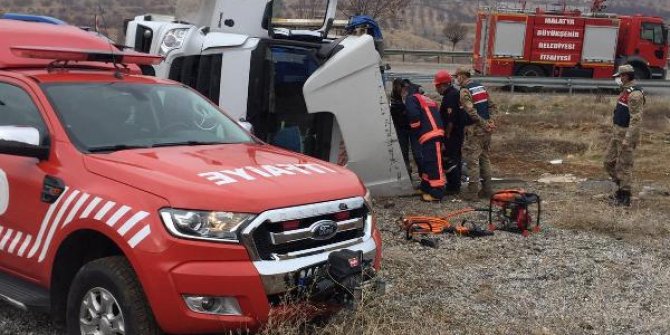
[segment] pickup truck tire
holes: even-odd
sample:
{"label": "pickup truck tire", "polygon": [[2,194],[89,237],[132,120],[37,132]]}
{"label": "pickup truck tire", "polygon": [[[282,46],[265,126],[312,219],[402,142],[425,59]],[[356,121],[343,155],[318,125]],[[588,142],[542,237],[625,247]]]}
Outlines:
{"label": "pickup truck tire", "polygon": [[162,334],[147,303],[145,296],[134,272],[125,257],[117,256],[99,259],[85,264],[79,271],[75,277],[68,295],[66,314],[66,326],[68,335],[90,334],[81,327],[84,319],[88,319],[89,329],[93,328],[91,335],[97,329],[96,334],[138,334],[147,335]]}

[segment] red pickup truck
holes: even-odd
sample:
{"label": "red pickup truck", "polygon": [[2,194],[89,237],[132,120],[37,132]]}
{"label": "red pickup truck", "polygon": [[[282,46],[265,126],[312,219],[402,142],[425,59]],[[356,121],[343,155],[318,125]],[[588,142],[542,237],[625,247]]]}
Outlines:
{"label": "red pickup truck", "polygon": [[[380,282],[381,241],[367,191],[357,176],[346,169],[262,143],[205,98],[183,84],[141,75],[140,66],[162,61],[159,57],[118,50],[104,39],[74,27],[0,20],[0,298],[18,307],[49,312],[73,334],[112,334],[211,333],[232,330],[255,330],[262,326],[273,312],[300,308],[301,304],[339,306],[353,300],[352,293]],[[285,304],[286,297],[296,298],[300,303]]]}

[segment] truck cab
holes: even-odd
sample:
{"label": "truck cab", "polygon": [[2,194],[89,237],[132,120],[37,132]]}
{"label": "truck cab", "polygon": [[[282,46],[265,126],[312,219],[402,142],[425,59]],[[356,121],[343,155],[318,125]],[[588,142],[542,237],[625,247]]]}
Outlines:
{"label": "truck cab", "polygon": [[335,37],[330,34],[337,7],[337,0],[320,0],[311,5],[310,20],[318,22],[314,30],[273,27],[285,10],[281,0],[224,0],[191,1],[179,0],[176,16],[141,15],[127,23],[125,44],[137,51],[164,56],[165,61],[144,71],[156,76],[181,82],[194,88],[227,111],[236,119],[251,123],[255,136],[268,143],[347,167],[357,173],[374,194],[389,196],[412,192],[409,175],[404,165],[391,117],[380,66],[382,60],[370,35]]}
{"label": "truck cab", "polygon": [[633,65],[636,71],[636,77],[642,79],[666,79],[668,62],[668,30],[662,18],[658,17],[649,17],[637,15],[635,16],[625,16],[621,17],[621,21],[619,37],[619,41],[617,49],[617,64],[629,64]]}
{"label": "truck cab", "polygon": [[188,85],[141,74],[141,67],[159,64],[163,57],[118,50],[105,39],[72,26],[0,20],[0,299],[19,308],[49,313],[72,334],[187,334],[255,331],[266,324],[271,315],[303,315],[303,305],[322,310],[352,303],[355,293],[374,285],[381,265],[381,240],[368,191],[356,175],[345,168],[263,143],[241,127],[233,118]]}

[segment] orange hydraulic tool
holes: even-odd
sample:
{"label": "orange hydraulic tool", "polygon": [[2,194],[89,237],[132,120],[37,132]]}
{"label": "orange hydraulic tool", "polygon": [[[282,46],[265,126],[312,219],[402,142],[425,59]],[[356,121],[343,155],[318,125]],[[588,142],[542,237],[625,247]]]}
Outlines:
{"label": "orange hydraulic tool", "polygon": [[460,224],[455,225],[450,222],[453,218],[466,214],[476,212],[488,212],[488,209],[481,209],[467,208],[459,211],[449,213],[444,217],[435,217],[419,216],[407,217],[402,220],[403,228],[406,234],[406,239],[411,240],[419,238],[423,239],[428,238],[435,237],[440,235],[449,233],[461,236],[478,237],[494,235],[493,233],[480,228],[464,219]]}

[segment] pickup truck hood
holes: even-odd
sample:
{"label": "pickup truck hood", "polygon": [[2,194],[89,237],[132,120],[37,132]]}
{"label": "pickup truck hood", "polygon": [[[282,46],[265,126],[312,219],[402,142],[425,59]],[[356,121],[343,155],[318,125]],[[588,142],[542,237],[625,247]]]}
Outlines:
{"label": "pickup truck hood", "polygon": [[165,198],[173,208],[186,209],[230,211],[252,213],[260,213],[266,210],[341,199],[364,195],[364,187],[356,175],[344,168],[266,145],[248,144],[207,146],[187,146],[119,151],[114,153],[89,155],[85,157],[85,165],[90,172]]}

